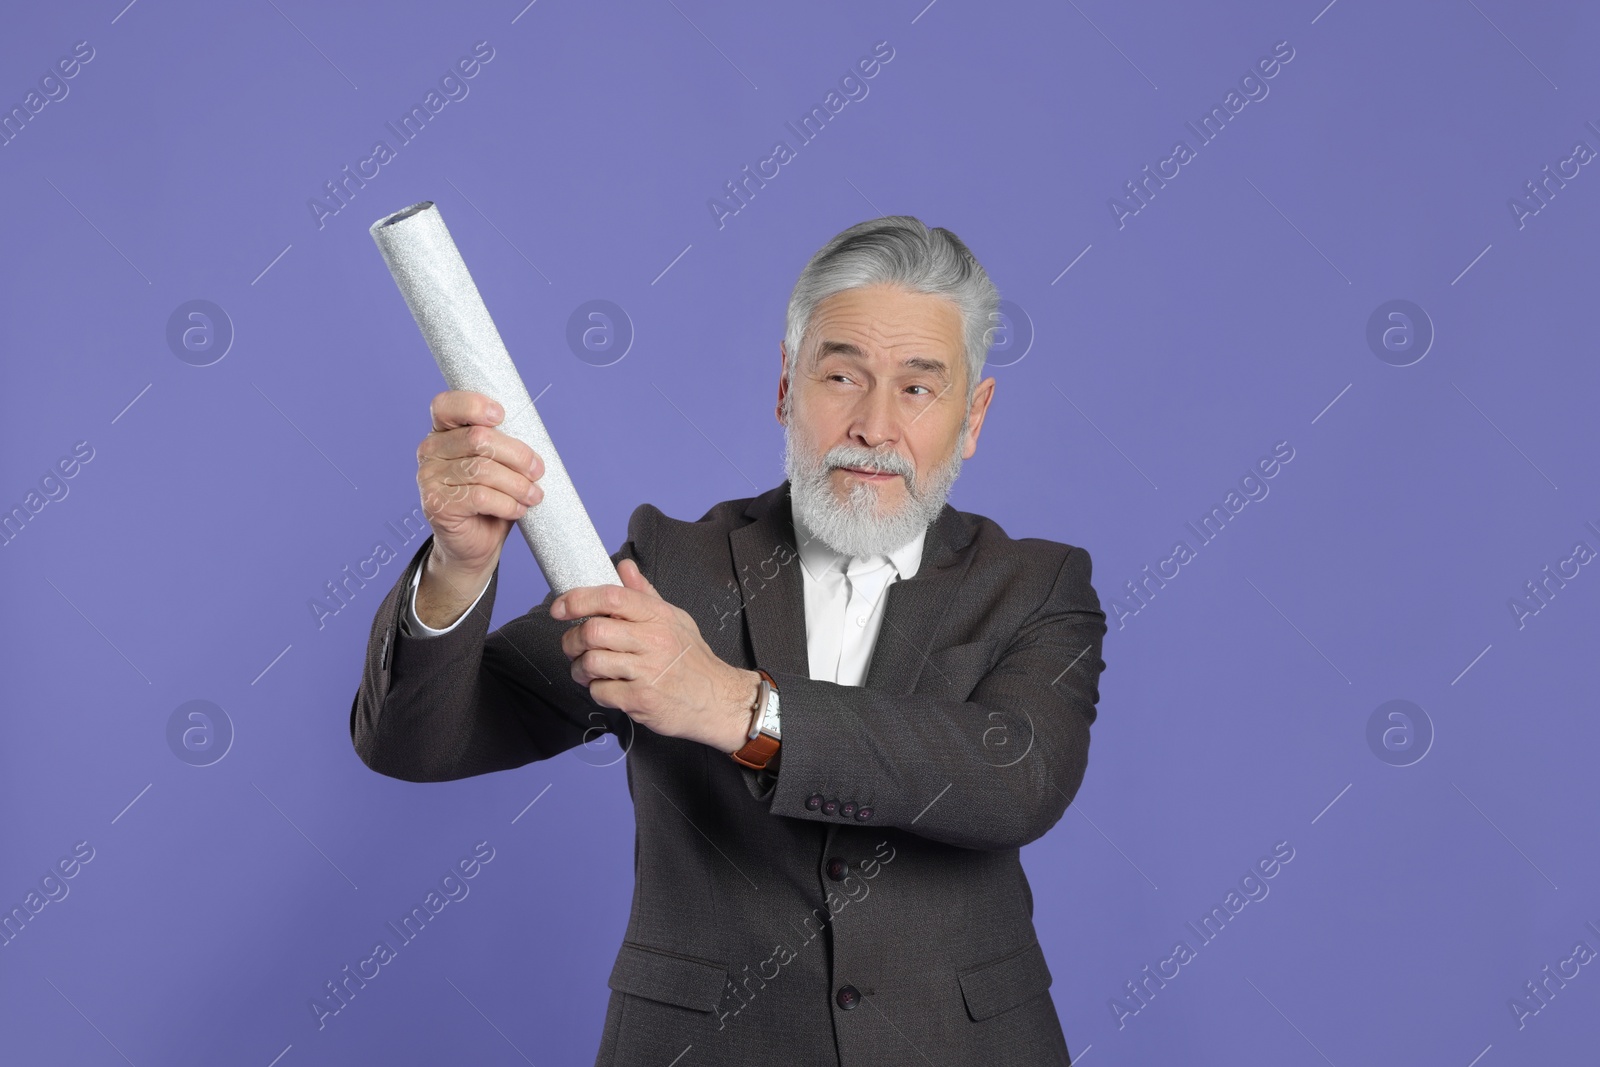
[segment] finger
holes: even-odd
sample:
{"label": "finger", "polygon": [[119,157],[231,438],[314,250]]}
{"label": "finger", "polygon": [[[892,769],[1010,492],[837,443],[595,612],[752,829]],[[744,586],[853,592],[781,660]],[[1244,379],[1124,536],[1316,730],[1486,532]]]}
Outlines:
{"label": "finger", "polygon": [[419,471],[418,481],[421,489],[424,509],[428,515],[458,519],[480,514],[515,520],[543,499],[543,490],[533,481],[496,464],[485,463],[429,461]]}
{"label": "finger", "polygon": [[430,403],[432,429],[437,432],[470,425],[496,425],[505,418],[506,414],[501,406],[485,394],[467,390],[449,390],[436,395]]}
{"label": "finger", "polygon": [[652,583],[643,575],[636,562],[631,559],[625,559],[618,565],[618,573],[626,587],[634,589],[659,597],[658,593]]}
{"label": "finger", "polygon": [[598,681],[633,681],[637,676],[637,658],[626,654],[602,650],[591,650],[572,662],[571,673],[574,680],[587,687]]}
{"label": "finger", "polygon": [[531,506],[543,499],[543,488],[534,480],[503,465],[475,459],[462,459],[451,461],[440,461],[437,469],[426,471],[425,476],[429,485],[443,495],[459,499],[465,497],[467,487],[480,486],[497,491],[525,505]]}
{"label": "finger", "polygon": [[557,619],[604,615],[635,622],[654,621],[660,617],[661,600],[636,589],[607,584],[572,589],[553,600],[550,609],[552,617]]}
{"label": "finger", "polygon": [[626,683],[607,679],[599,679],[588,685],[591,700],[603,707],[620,709],[626,694]]}
{"label": "finger", "polygon": [[621,710],[636,725],[649,727],[657,718],[653,709],[647,706],[648,698],[644,696],[636,682],[601,678],[594,680],[588,687],[591,699],[601,706]]}
{"label": "finger", "polygon": [[562,633],[561,648],[570,659],[574,659],[591,650],[611,651],[628,654],[640,654],[648,651],[649,647],[643,634],[635,625],[603,616],[594,616]]}
{"label": "finger", "polygon": [[431,484],[424,490],[422,500],[425,513],[440,520],[458,520],[476,515],[490,516],[515,521],[521,519],[531,505],[497,490],[481,484],[472,483],[459,485]]}
{"label": "finger", "polygon": [[419,449],[419,459],[453,460],[475,459],[481,462],[494,462],[535,478],[543,475],[545,466],[542,459],[526,444],[493,427],[478,424],[437,431],[428,435]]}

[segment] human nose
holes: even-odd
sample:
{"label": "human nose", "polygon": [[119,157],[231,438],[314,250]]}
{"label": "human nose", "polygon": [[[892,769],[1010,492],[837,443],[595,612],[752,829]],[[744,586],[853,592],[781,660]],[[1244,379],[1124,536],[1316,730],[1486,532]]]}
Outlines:
{"label": "human nose", "polygon": [[864,447],[875,449],[898,441],[900,435],[899,412],[895,410],[892,396],[886,388],[874,386],[867,389],[858,403],[852,428],[852,434]]}

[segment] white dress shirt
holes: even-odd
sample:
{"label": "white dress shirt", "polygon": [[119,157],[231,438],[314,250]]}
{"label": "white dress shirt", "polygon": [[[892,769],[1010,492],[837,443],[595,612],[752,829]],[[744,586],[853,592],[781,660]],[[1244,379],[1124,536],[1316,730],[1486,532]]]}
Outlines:
{"label": "white dress shirt", "polygon": [[[810,676],[815,680],[861,686],[866,676],[884,615],[888,586],[897,580],[914,576],[920,568],[927,528],[901,547],[888,553],[865,557],[846,557],[818,539],[797,516],[793,517],[799,547],[797,562],[802,567]],[[431,638],[448,633],[461,621],[437,630],[422,623],[415,613],[415,599],[422,568],[418,568],[412,581],[402,624],[409,637]],[[476,607],[488,585],[462,616]]]}
{"label": "white dress shirt", "polygon": [[856,686],[864,682],[884,615],[888,587],[896,580],[913,576],[920,567],[926,533],[925,528],[910,541],[889,553],[863,557],[845,557],[813,535],[798,516],[794,517],[803,579],[810,678]]}

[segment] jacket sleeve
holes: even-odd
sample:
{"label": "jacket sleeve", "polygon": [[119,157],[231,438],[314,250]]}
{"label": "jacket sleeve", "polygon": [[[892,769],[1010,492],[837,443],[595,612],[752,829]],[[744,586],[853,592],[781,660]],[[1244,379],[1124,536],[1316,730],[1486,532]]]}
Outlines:
{"label": "jacket sleeve", "polygon": [[[958,847],[987,850],[1016,849],[1044,835],[1062,816],[1085,776],[1090,727],[1096,716],[1105,617],[1091,583],[1091,560],[1084,548],[1070,547],[1042,604],[1024,621],[996,661],[962,700],[937,695],[946,681],[928,664],[915,692],[900,694],[815,680],[800,673],[772,672],[781,695],[782,741],[775,775],[746,771],[747,786],[758,799],[770,799],[772,813],[802,819],[899,829]],[[815,795],[838,802],[832,807],[807,805]]]}
{"label": "jacket sleeve", "polygon": [[[586,688],[574,682],[559,639],[573,621],[551,619],[548,609],[556,594],[551,590],[540,604],[491,633],[488,629],[497,590],[498,567],[476,605],[448,632],[432,637],[407,636],[400,625],[413,574],[425,561],[434,539],[429,535],[379,607],[371,628],[365,666],[350,712],[350,732],[356,752],[370,769],[391,777],[418,782],[454,780],[548,759],[581,744],[591,744],[608,732],[624,738],[632,732],[622,712],[594,703]],[[611,558],[614,564],[632,557],[648,577],[647,563],[636,556],[636,528],[643,520],[643,506],[630,519],[628,539]]]}

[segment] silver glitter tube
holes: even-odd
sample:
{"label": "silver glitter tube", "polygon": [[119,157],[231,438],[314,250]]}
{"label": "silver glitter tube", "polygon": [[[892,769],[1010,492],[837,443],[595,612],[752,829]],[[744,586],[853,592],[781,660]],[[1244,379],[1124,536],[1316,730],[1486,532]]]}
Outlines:
{"label": "silver glitter tube", "polygon": [[575,587],[622,583],[435,204],[426,200],[378,220],[369,229],[450,389],[476,391],[494,399],[508,415],[496,428],[531,447],[543,459],[545,470],[538,483],[545,495],[517,521],[551,589],[559,595]]}

